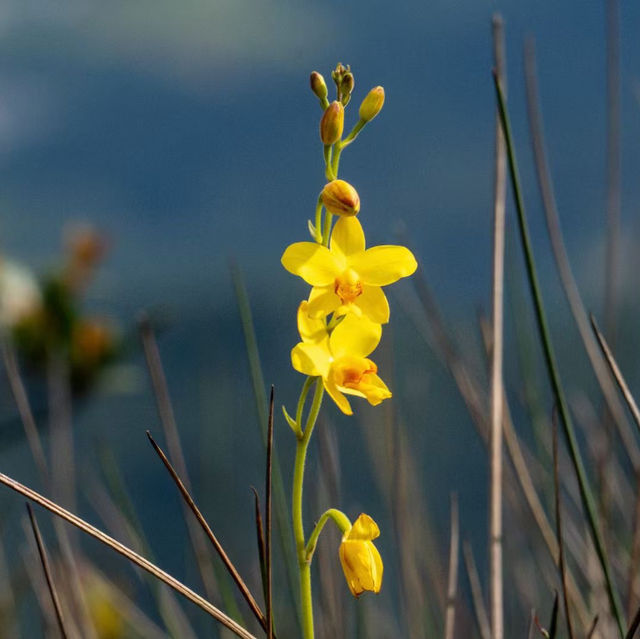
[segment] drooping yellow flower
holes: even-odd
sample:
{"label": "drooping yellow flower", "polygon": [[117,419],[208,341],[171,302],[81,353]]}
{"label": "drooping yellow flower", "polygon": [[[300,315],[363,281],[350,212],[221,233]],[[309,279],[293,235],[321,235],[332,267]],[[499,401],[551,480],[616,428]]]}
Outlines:
{"label": "drooping yellow flower", "polygon": [[306,375],[322,377],[324,388],[342,411],[349,416],[353,413],[345,394],[366,398],[370,404],[377,405],[391,396],[391,392],[377,374],[377,365],[367,357],[377,346],[381,337],[381,326],[365,318],[348,315],[329,333],[324,320],[311,318],[308,313],[308,302],[303,301],[298,310],[298,328],[302,341],[292,349],[291,358],[294,369]]}
{"label": "drooping yellow flower", "polygon": [[284,267],[292,273],[301,277],[313,287],[309,299],[308,312],[313,317],[323,317],[334,311],[339,315],[350,313],[362,315],[377,323],[386,323],[389,319],[389,304],[381,288],[413,273],[418,265],[412,253],[406,247],[387,245],[378,246],[366,249],[364,232],[358,219],[354,217],[339,218],[333,229],[329,248],[313,242],[301,242],[290,245],[285,251],[281,260]]}
{"label": "drooping yellow flower", "polygon": [[353,595],[357,598],[365,591],[379,592],[382,584],[383,570],[383,563],[380,555],[372,540],[377,538],[380,534],[378,526],[371,517],[365,514],[361,514],[350,529],[344,535],[339,550],[340,559],[347,583]]}

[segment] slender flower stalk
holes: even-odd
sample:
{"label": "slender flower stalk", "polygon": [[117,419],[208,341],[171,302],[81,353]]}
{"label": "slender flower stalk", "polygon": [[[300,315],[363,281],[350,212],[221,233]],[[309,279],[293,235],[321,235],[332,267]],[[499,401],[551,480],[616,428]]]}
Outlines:
{"label": "slender flower stalk", "polygon": [[303,518],[303,492],[304,472],[308,447],[322,402],[324,389],[321,378],[317,378],[315,391],[312,403],[304,430],[298,438],[294,467],[292,507],[294,535],[296,546],[296,551],[300,575],[300,588],[302,620],[303,639],[313,639],[314,633],[311,580],[311,562],[307,561],[305,549],[306,547]]}
{"label": "slender flower stalk", "polygon": [[[304,524],[304,474],[308,448],[321,407],[325,391],[345,415],[353,412],[347,396],[364,398],[374,407],[392,395],[377,373],[377,366],[368,357],[379,343],[383,325],[389,321],[389,305],[381,288],[413,273],[418,265],[410,251],[403,247],[386,245],[366,249],[365,234],[357,217],[360,212],[360,197],[352,184],[337,178],[342,150],[353,142],[363,127],[379,113],[384,103],[384,91],[381,86],[373,89],[360,107],[358,122],[343,140],[345,111],[354,88],[354,77],[349,67],[339,64],[331,75],[336,87],[337,99],[329,104],[324,78],[317,72],[311,73],[310,84],[323,110],[320,127],[327,181],[316,202],[313,222],[309,219],[308,226],[312,241],[294,243],[285,250],[281,260],[284,267],[312,286],[308,299],[301,302],[298,309],[297,322],[301,340],[291,351],[292,368],[306,376],[293,418],[283,406],[284,417],[297,439],[292,491],[292,520],[299,577],[303,639],[314,639],[311,564],[319,537],[327,521],[332,519],[343,534],[339,555],[347,585],[356,598],[366,591],[379,592],[382,584],[383,560],[372,541],[381,534],[375,521],[363,512],[353,524],[345,514],[332,507],[321,516],[307,539]],[[314,393],[303,428],[305,410],[312,386]]]}

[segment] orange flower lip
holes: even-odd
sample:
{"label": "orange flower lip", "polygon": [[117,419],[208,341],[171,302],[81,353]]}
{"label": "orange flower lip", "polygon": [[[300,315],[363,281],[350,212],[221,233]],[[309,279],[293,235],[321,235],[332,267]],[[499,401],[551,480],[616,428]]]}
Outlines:
{"label": "orange flower lip", "polygon": [[340,299],[343,304],[355,301],[363,292],[363,286],[356,272],[352,269],[347,269],[342,275],[336,278],[334,288],[335,293]]}

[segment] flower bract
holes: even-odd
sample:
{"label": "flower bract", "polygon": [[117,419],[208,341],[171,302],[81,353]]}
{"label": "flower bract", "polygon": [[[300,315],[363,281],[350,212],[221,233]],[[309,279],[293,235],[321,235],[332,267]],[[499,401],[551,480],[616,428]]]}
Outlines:
{"label": "flower bract", "polygon": [[351,416],[352,410],[346,395],[353,395],[367,399],[370,404],[377,405],[391,396],[391,392],[377,374],[377,365],[367,357],[377,346],[381,337],[381,325],[362,317],[347,314],[330,333],[323,319],[316,319],[309,316],[307,308],[309,303],[303,300],[298,311],[298,328],[302,341],[292,349],[291,358],[294,369],[306,375],[322,377],[324,388],[342,411]]}
{"label": "flower bract", "polygon": [[378,246],[366,249],[364,232],[358,219],[354,217],[339,218],[334,227],[329,248],[313,242],[301,242],[290,245],[282,256],[282,264],[288,271],[301,277],[313,287],[308,302],[308,313],[314,317],[323,317],[332,312],[341,315],[349,313],[365,316],[373,322],[386,323],[389,319],[389,304],[381,288],[413,273],[418,265],[412,253],[405,247],[389,245]]}
{"label": "flower bract", "polygon": [[361,514],[348,532],[344,534],[339,550],[339,555],[345,577],[350,590],[354,596],[358,597],[365,591],[379,592],[382,584],[383,570],[383,563],[380,555],[372,540],[377,538],[380,533],[378,526],[372,518],[365,514]]}

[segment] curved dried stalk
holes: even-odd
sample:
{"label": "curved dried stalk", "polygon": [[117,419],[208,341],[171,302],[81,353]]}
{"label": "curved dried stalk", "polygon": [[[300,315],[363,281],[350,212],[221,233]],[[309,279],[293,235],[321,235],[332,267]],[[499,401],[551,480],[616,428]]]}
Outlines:
{"label": "curved dried stalk", "polygon": [[604,398],[634,469],[640,470],[640,450],[625,417],[623,408],[616,394],[615,389],[598,354],[597,346],[589,329],[589,323],[582,299],[570,265],[562,233],[545,147],[542,118],[537,80],[534,45],[532,40],[528,40],[525,46],[525,78],[528,118],[538,183],[541,194],[547,229],[556,266],[566,299],[584,345],[588,357]]}
{"label": "curved dried stalk", "polygon": [[151,562],[100,530],[33,490],[0,472],[0,483],[8,487],[42,506],[54,514],[70,523],[125,557],[130,561],[151,574],[197,605],[238,636],[244,639],[255,639],[257,638],[205,599]]}

